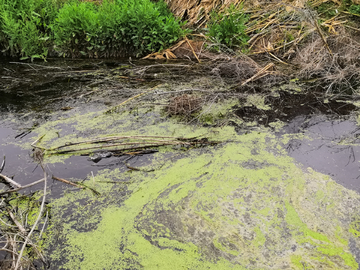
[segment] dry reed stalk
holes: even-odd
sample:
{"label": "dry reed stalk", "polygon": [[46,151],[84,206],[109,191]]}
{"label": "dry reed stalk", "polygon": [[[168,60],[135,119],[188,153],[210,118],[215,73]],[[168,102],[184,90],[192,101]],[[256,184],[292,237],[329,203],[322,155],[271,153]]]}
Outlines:
{"label": "dry reed stalk", "polygon": [[64,180],[66,179],[55,177],[53,174],[52,179],[68,184],[76,187],[82,189],[86,187],[77,184],[67,180]]}
{"label": "dry reed stalk", "polygon": [[194,50],[194,49],[187,38],[186,36],[185,39],[191,49],[193,54],[199,63],[201,63],[197,55]]}
{"label": "dry reed stalk", "polygon": [[21,188],[21,185],[16,182],[8,177],[2,174],[0,174],[0,178],[1,178],[7,182],[8,183],[17,187],[17,188]]}
{"label": "dry reed stalk", "polygon": [[116,106],[115,106],[112,108],[106,111],[106,113],[110,113],[117,109],[118,108],[133,100],[150,92],[153,91],[162,85],[161,83],[160,85],[158,85],[144,92],[134,96],[128,99]]}
{"label": "dry reed stalk", "polygon": [[256,80],[265,75],[266,75],[267,71],[268,70],[276,65],[272,64],[274,63],[270,63],[260,70],[253,76],[247,80],[240,84],[242,85],[239,86],[243,86],[252,81]]}
{"label": "dry reed stalk", "polygon": [[15,265],[14,270],[16,270],[20,267],[20,263],[22,258],[23,253],[27,244],[30,240],[30,238],[40,220],[40,219],[43,214],[46,196],[47,186],[47,175],[45,169],[44,172],[44,186],[42,203],[41,204],[39,214],[30,231],[26,236],[25,242],[24,242],[22,247]]}

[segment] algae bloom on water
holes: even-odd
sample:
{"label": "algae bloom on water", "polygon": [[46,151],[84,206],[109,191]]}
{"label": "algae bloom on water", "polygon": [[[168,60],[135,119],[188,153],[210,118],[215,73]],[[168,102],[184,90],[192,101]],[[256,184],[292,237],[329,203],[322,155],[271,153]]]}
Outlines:
{"label": "algae bloom on water", "polygon": [[[86,191],[66,193],[63,197],[52,202],[52,232],[48,242],[48,251],[54,268],[69,269],[305,269],[358,269],[355,254],[358,248],[360,196],[338,184],[328,177],[310,169],[300,167],[286,153],[275,136],[268,132],[237,135],[231,127],[213,130],[213,136],[224,141],[231,138],[230,142],[180,153],[173,151],[161,151],[152,157],[150,166],[156,170],[131,171],[125,172],[118,168],[100,170],[88,183],[101,192],[101,196],[97,197]],[[204,132],[201,128],[195,131],[179,124],[162,123],[161,133],[187,132],[188,136]],[[160,130],[150,126],[148,131],[156,135]],[[112,185],[104,182],[119,182]]]}

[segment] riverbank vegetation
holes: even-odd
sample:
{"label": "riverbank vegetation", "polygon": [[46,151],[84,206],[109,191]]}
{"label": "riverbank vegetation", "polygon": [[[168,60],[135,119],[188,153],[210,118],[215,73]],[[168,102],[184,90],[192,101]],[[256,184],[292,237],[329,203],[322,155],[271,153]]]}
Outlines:
{"label": "riverbank vegetation", "polygon": [[[233,127],[245,136],[240,138],[246,148],[249,141],[245,135],[256,131],[256,140],[260,139],[257,124],[277,132],[290,119],[300,115],[324,114],[347,115],[358,109],[352,100],[359,99],[360,63],[359,27],[360,5],[349,1],[299,1],[265,2],[243,1],[226,5],[213,0],[211,6],[201,2],[162,1],[138,0],[89,1],[69,0],[0,0],[0,48],[3,55],[30,60],[54,57],[85,58],[114,58],[128,56],[142,57],[150,54],[154,59],[188,58],[197,62],[144,63],[138,60],[120,64],[112,60],[76,66],[58,66],[55,62],[38,64],[13,62],[12,64],[29,68],[17,79],[8,67],[0,83],[8,91],[21,88],[22,99],[38,98],[37,108],[49,111],[61,111],[57,119],[70,118],[59,123],[63,126],[72,126],[80,129],[59,130],[54,124],[36,129],[39,139],[46,135],[40,145],[31,145],[41,157],[65,159],[71,155],[88,155],[88,161],[96,163],[103,159],[146,155],[152,153],[210,147],[226,139],[199,136],[209,130],[226,135],[231,134],[214,128]],[[48,215],[52,209],[46,207],[46,175],[32,184],[45,184],[43,193],[15,193],[30,185],[22,186],[15,180],[0,173],[0,181],[7,183],[6,190],[1,192],[0,221],[3,261],[0,266],[12,269],[25,268],[36,269],[37,264],[47,265],[42,241],[49,237],[46,233],[48,226],[54,226],[54,219]],[[89,114],[84,118],[73,110],[80,103],[88,104],[92,98],[98,108],[103,99],[106,106],[103,111]],[[158,167],[141,168],[125,159],[120,162],[129,172],[156,173]],[[83,184],[52,176],[51,178],[99,196],[99,192]],[[55,93],[60,93],[65,87],[72,87],[66,96],[70,101],[62,101],[63,96],[48,96],[44,89],[57,84]],[[250,163],[258,155],[257,149],[248,148]],[[340,265],[347,264],[357,270],[357,265],[351,256]],[[184,130],[192,125],[202,126],[194,134]],[[35,125],[16,136],[21,138],[34,131]],[[336,252],[327,254],[335,263],[339,260]],[[63,232],[61,228],[52,227],[55,232]],[[89,125],[86,132],[79,126]],[[335,243],[340,249],[344,250],[343,245]],[[77,140],[69,144],[75,134]],[[56,254],[50,259],[57,262]],[[94,185],[95,178],[92,173],[91,180]],[[172,130],[182,133],[173,135]]]}
{"label": "riverbank vegetation", "polygon": [[350,93],[357,91],[360,71],[359,59],[360,43],[359,27],[360,6],[357,1],[344,0],[340,1],[242,1],[238,2],[230,1],[224,5],[221,1],[202,2],[190,1],[185,3],[181,1],[119,0],[89,1],[71,0],[0,0],[0,50],[3,55],[28,59],[54,57],[95,58],[142,57],[150,54],[154,59],[189,58],[199,61],[203,58],[217,59],[214,53],[224,53],[232,57],[246,54],[251,60],[260,63],[258,70],[275,71],[296,80],[306,81],[311,88],[322,89],[327,93],[343,91]]}
{"label": "riverbank vegetation", "polygon": [[135,1],[131,0],[125,0],[105,1],[100,4],[87,1],[82,2],[75,0],[68,1],[58,0],[0,0],[0,49],[4,55],[15,57],[20,56],[24,58],[46,58],[47,56],[84,57],[94,58],[103,57],[141,56],[167,47],[178,40],[186,32],[182,28],[182,23],[172,15],[164,2],[160,1],[155,3],[148,0]]}

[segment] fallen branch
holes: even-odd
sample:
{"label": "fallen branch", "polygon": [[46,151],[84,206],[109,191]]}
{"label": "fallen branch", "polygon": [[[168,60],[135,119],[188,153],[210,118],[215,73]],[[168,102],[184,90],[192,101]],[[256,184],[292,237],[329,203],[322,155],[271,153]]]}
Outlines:
{"label": "fallen branch", "polygon": [[86,187],[84,186],[82,186],[67,180],[53,176],[52,175],[52,179],[68,184],[79,188],[82,189]]}
{"label": "fallen branch", "polygon": [[112,112],[119,107],[136,98],[146,94],[156,89],[162,85],[161,83],[160,85],[158,85],[144,92],[134,96],[130,98],[116,106],[106,111],[106,113],[110,113]]}
{"label": "fallen branch", "polygon": [[39,214],[36,220],[29,233],[26,237],[25,242],[24,242],[21,250],[16,263],[14,270],[16,270],[19,268],[20,262],[22,258],[23,253],[27,244],[30,240],[30,238],[36,227],[43,213],[44,209],[45,201],[46,197],[47,181],[47,177],[45,169],[44,172],[44,191],[43,199],[41,205]]}
{"label": "fallen branch", "polygon": [[0,196],[5,194],[10,193],[16,192],[23,189],[33,186],[40,183],[44,181],[46,179],[42,178],[44,179],[41,179],[32,183],[31,183],[27,185],[22,186],[18,188],[9,190],[2,192],[0,192]]}
{"label": "fallen branch", "polygon": [[19,188],[23,187],[22,186],[8,177],[2,174],[0,174],[0,178],[1,178],[10,184],[15,186]]}

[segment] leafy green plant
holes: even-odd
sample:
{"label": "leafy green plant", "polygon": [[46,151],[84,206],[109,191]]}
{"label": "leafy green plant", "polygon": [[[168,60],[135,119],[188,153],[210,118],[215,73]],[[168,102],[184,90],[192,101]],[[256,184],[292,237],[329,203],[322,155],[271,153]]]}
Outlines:
{"label": "leafy green plant", "polygon": [[349,13],[350,11],[351,13],[360,15],[360,5],[351,5],[349,9]]}
{"label": "leafy green plant", "polygon": [[83,55],[90,57],[119,57],[131,55],[139,56],[148,53],[160,50],[170,45],[179,39],[185,33],[182,29],[182,24],[169,11],[165,3],[161,1],[155,3],[148,0],[124,0],[104,1],[101,6],[96,6],[89,2],[79,2],[75,0],[67,4],[61,9],[55,22],[53,28],[57,49],[62,55],[76,57]]}
{"label": "leafy green plant", "polygon": [[35,58],[43,58],[47,56],[51,32],[50,25],[56,16],[58,8],[58,3],[54,0],[0,0],[0,48],[3,53],[12,56],[19,56]]}
{"label": "leafy green plant", "polygon": [[337,11],[339,8],[339,6],[338,6],[333,3],[325,2],[316,7],[316,10],[320,16],[322,16],[326,18],[330,18],[336,15],[338,11]]}
{"label": "leafy green plant", "polygon": [[211,12],[211,19],[209,23],[209,31],[208,35],[212,41],[216,43],[225,45],[230,48],[238,47],[239,48],[244,49],[246,46],[249,38],[245,32],[246,27],[245,24],[248,20],[248,16],[243,13],[241,9],[236,9],[232,4],[228,9],[221,13]]}
{"label": "leafy green plant", "polygon": [[81,2],[73,1],[66,4],[60,9],[57,17],[54,22],[52,28],[54,35],[55,43],[60,54],[66,56],[66,55],[76,57],[80,54],[87,55],[91,50],[92,41],[96,38],[99,31],[99,16],[97,10],[97,6],[89,2]]}

